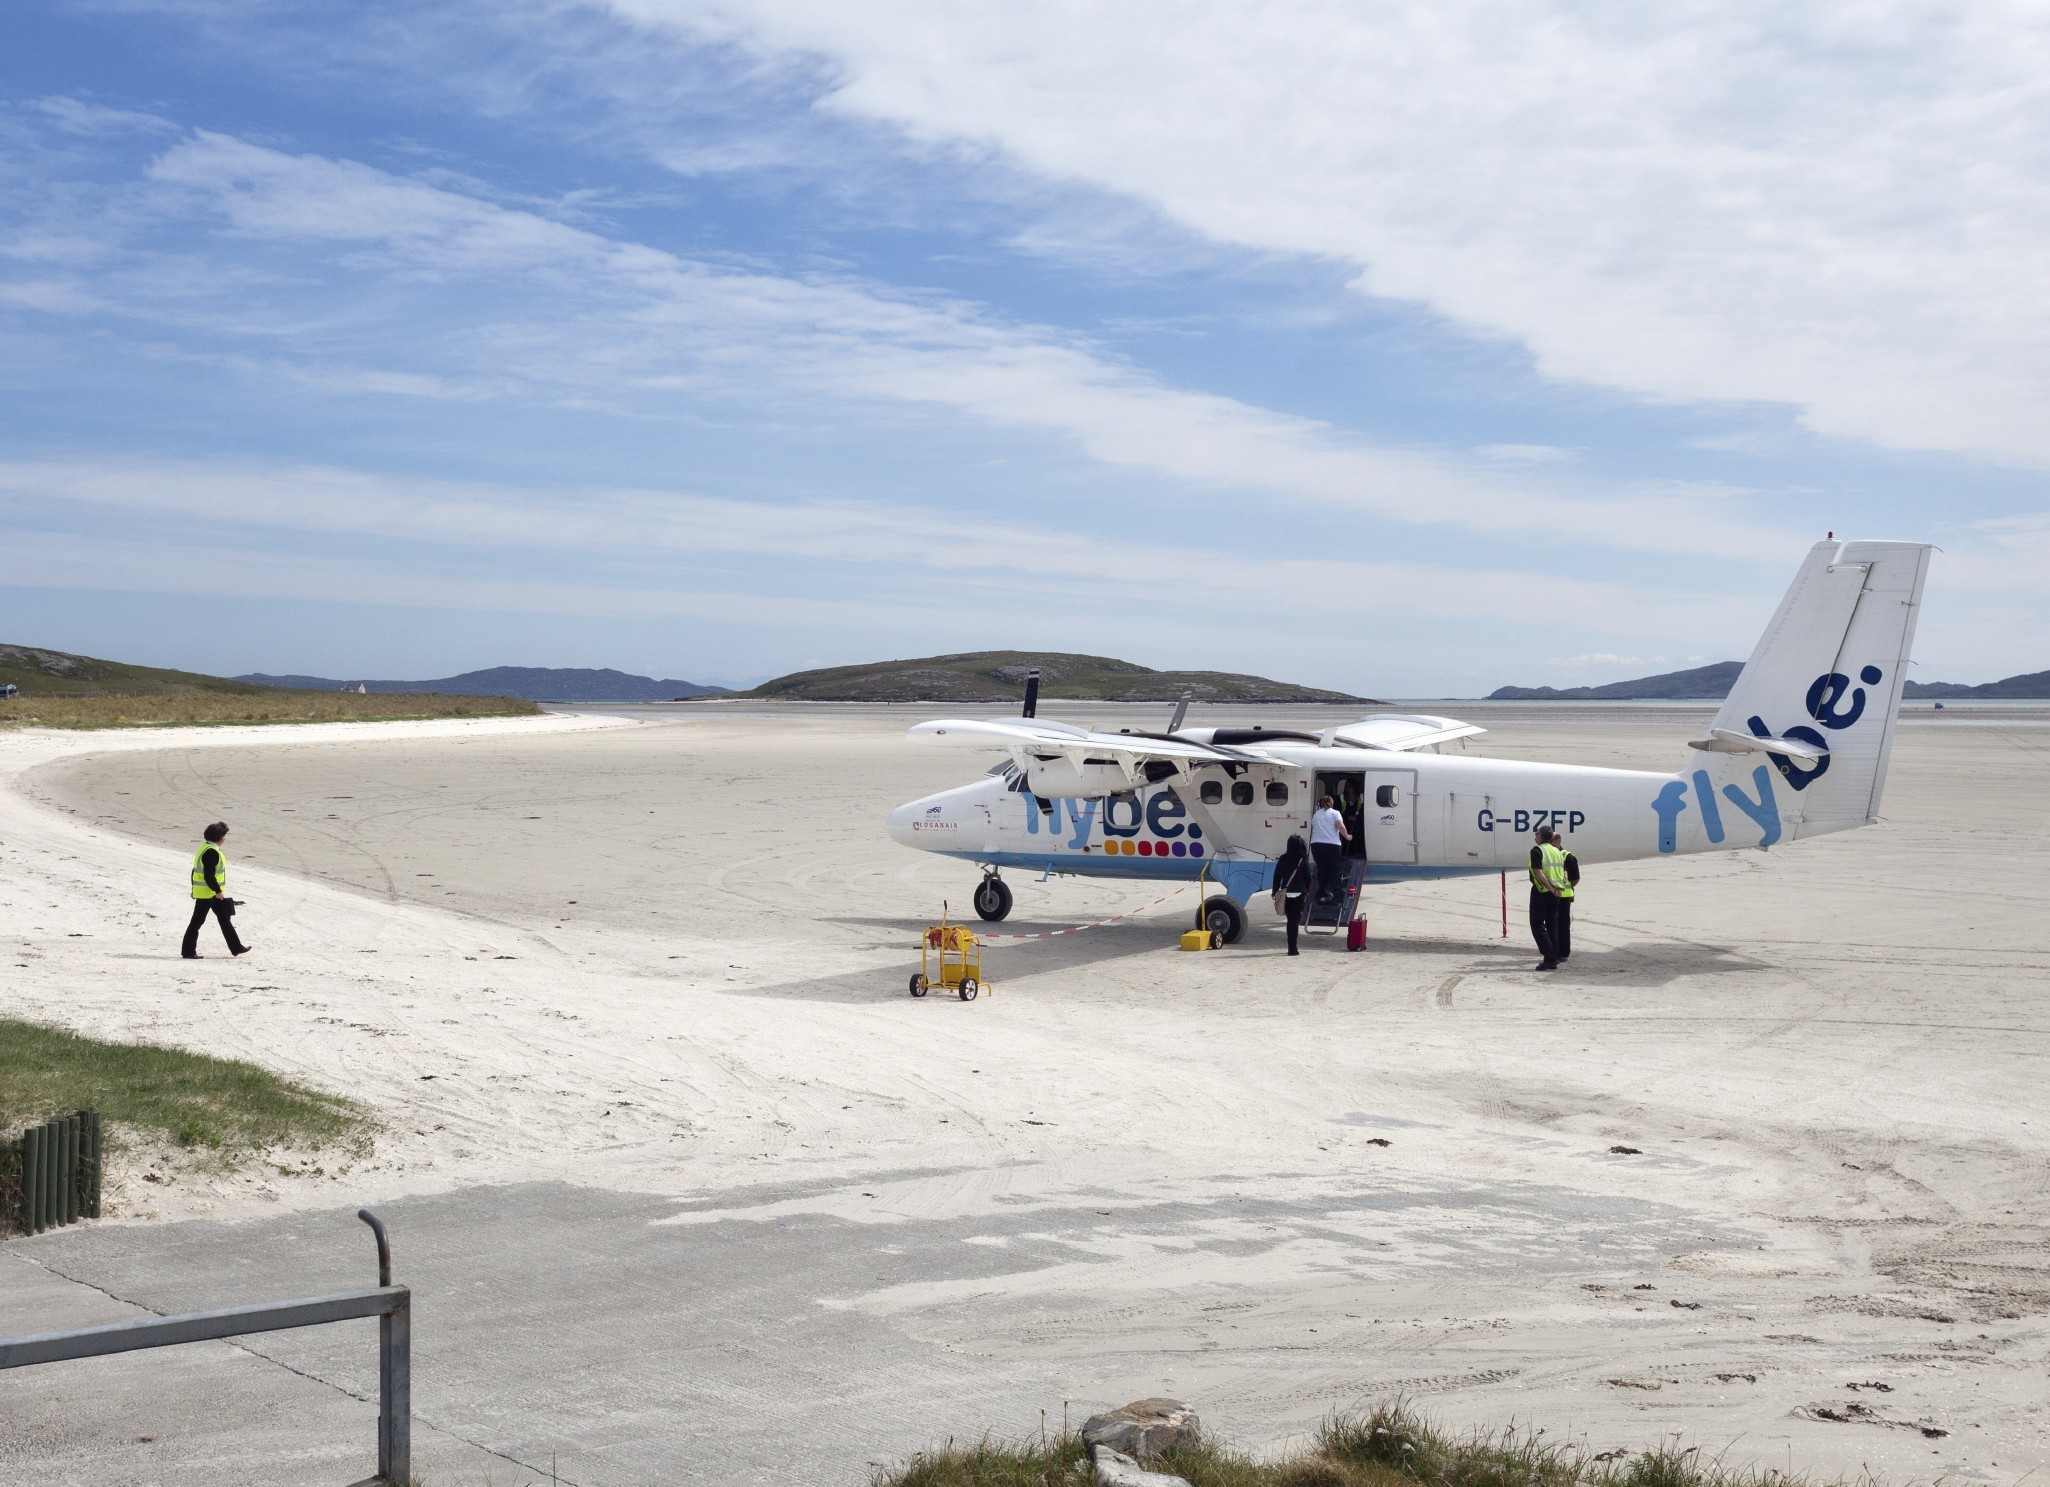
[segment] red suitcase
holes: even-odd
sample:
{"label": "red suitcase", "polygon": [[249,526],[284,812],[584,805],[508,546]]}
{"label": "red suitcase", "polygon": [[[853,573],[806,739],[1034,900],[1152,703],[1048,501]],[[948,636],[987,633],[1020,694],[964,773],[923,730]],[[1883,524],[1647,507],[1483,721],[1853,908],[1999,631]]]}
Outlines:
{"label": "red suitcase", "polygon": [[1364,949],[1367,931],[1367,920],[1363,917],[1355,917],[1348,923],[1346,944],[1349,951],[1359,951]]}

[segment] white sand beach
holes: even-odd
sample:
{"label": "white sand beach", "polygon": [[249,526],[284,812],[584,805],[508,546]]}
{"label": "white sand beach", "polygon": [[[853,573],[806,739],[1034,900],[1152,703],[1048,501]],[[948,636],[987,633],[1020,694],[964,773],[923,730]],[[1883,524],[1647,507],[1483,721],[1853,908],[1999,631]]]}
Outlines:
{"label": "white sand beach", "polygon": [[[914,709],[706,709],[658,716],[0,736],[1,1013],[242,1058],[368,1103],[385,1124],[370,1158],[287,1175],[276,1164],[148,1183],[131,1163],[99,1224],[0,1247],[0,1333],[69,1324],[50,1281],[148,1247],[128,1232],[211,1224],[221,1246],[283,1217],[543,1183],[646,1202],[631,1222],[764,1255],[784,1230],[809,1244],[775,1280],[787,1321],[752,1329],[746,1368],[650,1338],[612,1355],[623,1378],[675,1381],[675,1401],[629,1423],[493,1408],[549,1361],[521,1346],[421,1374],[421,1414],[447,1437],[448,1481],[478,1452],[524,1464],[557,1448],[564,1481],[866,1481],[868,1466],[945,1437],[1036,1430],[1040,1412],[1173,1393],[1242,1445],[1279,1447],[1335,1408],[1400,1391],[1453,1424],[1528,1422],[1611,1449],[1672,1436],[1769,1467],[2008,1482],[2050,1458],[2045,1068],[2050,1068],[2050,709],[1916,714],[1902,725],[1881,826],[1780,850],[1602,869],[1583,887],[1569,972],[1534,978],[1514,882],[1507,942],[1494,877],[1379,892],[1364,954],[1321,940],[1290,962],[1264,906],[1242,945],[1202,956],[1175,950],[1193,893],[1088,933],[991,950],[991,993],[971,1004],[905,996],[919,926],[967,902],[973,869],[896,847],[880,826],[889,806],[967,777],[960,762],[903,743]],[[1557,707],[1471,709],[1485,753],[1662,768],[1678,763],[1693,712]],[[250,956],[178,960],[186,868],[201,824],[225,818]],[[145,1481],[153,1458],[73,1406],[40,1464],[0,1446],[0,1481]],[[1152,903],[1154,886],[1018,879],[1009,934],[1092,921]],[[826,1427],[799,1381],[823,1349],[806,1318],[830,1321],[867,1393]],[[748,1425],[726,1467],[660,1475],[659,1463],[718,1434],[693,1389]],[[720,1303],[717,1248],[691,1251],[694,1303],[744,1323],[747,1298]],[[60,1410],[58,1382],[0,1375],[23,1420]],[[802,1466],[760,1476],[768,1449]],[[864,1356],[912,1361],[862,1376]]]}

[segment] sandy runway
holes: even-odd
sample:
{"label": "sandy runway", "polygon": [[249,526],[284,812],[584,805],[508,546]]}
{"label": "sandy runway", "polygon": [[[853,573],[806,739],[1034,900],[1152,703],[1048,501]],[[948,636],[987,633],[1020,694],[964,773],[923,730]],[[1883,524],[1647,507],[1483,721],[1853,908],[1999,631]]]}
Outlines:
{"label": "sandy runway", "polygon": [[[861,1482],[867,1466],[948,1434],[1036,1429],[1040,1410],[1174,1391],[1247,1445],[1277,1444],[1336,1406],[1399,1388],[1454,1422],[1531,1421],[1630,1448],[1669,1432],[1767,1464],[2004,1481],[2044,1459],[2046,1008],[2050,716],[2025,710],[1918,717],[1902,728],[1882,826],[1774,852],[1604,869],[1582,897],[1571,973],[1534,979],[1522,933],[1500,940],[1495,879],[1381,892],[1366,955],[1323,944],[1290,963],[1264,911],[1242,947],[1197,957],[1172,950],[1189,895],[1113,927],[995,953],[995,993],[971,1005],[903,996],[917,925],[972,887],[972,871],[895,847],[880,830],[887,807],[950,782],[957,762],[907,747],[891,710],[738,717],[709,710],[653,723],[591,718],[126,736],[0,735],[0,881],[7,1012],[241,1056],[371,1102],[389,1121],[375,1155],[346,1169],[125,1186],[119,1219],[0,1251],[0,1332],[71,1321],[62,1276],[161,1308],[294,1290],[294,1261],[345,1266],[358,1244],[328,1212],[377,1201],[413,1222],[422,1298],[441,1295],[441,1368],[420,1385],[449,1479],[556,1459],[563,1481],[770,1480]],[[1497,754],[1667,768],[1699,716],[1675,709],[1468,709]],[[0,1446],[0,1480],[156,1481],[164,1450],[121,1456],[49,1368],[0,1378],[38,1453]],[[183,879],[197,825],[226,817],[252,957],[177,961]],[[1159,896],[1151,886],[1018,880],[1014,932],[1103,918]],[[602,1400],[607,1369],[636,1381],[633,1417],[594,1415],[575,1390],[508,1412],[567,1346]],[[462,1297],[496,1278],[531,1291],[549,1328],[508,1331]],[[347,1355],[309,1339],[280,1345],[298,1380],[348,1376]],[[151,1257],[232,1251],[253,1257],[241,1276]],[[521,1240],[585,1261],[551,1271]],[[225,1426],[188,1418],[193,1451]]]}

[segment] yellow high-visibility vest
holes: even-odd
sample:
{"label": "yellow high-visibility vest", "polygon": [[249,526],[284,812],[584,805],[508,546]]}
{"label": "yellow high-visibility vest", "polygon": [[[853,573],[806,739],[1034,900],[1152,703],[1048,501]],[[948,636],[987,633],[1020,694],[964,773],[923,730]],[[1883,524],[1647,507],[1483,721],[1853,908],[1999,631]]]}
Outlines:
{"label": "yellow high-visibility vest", "polygon": [[1571,897],[1573,892],[1566,879],[1564,868],[1564,852],[1547,842],[1537,847],[1538,862],[1529,868],[1531,883],[1539,892]]}
{"label": "yellow high-visibility vest", "polygon": [[1548,846],[1546,861],[1548,871],[1553,872],[1555,880],[1554,892],[1563,899],[1570,900],[1575,897],[1575,889],[1566,871],[1565,861],[1566,853],[1558,846]]}
{"label": "yellow high-visibility vest", "polygon": [[[227,867],[224,849],[217,843],[207,842],[195,853],[191,871],[191,896],[195,899],[206,899],[225,895],[227,883]],[[215,874],[220,887],[219,894],[207,886],[202,857],[209,848],[220,854]]]}

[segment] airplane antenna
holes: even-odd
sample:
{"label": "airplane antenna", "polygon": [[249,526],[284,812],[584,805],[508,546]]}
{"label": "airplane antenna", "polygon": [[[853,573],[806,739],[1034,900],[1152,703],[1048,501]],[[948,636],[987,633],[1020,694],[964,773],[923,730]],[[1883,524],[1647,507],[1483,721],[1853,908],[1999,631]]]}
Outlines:
{"label": "airplane antenna", "polygon": [[1182,727],[1186,717],[1192,697],[1192,692],[1185,692],[1177,703],[1166,731],[1170,734],[1178,732]]}
{"label": "airplane antenna", "polygon": [[1036,717],[1036,711],[1041,674],[1039,668],[1033,668],[1027,672],[1022,713],[1022,717],[1029,719]]}

